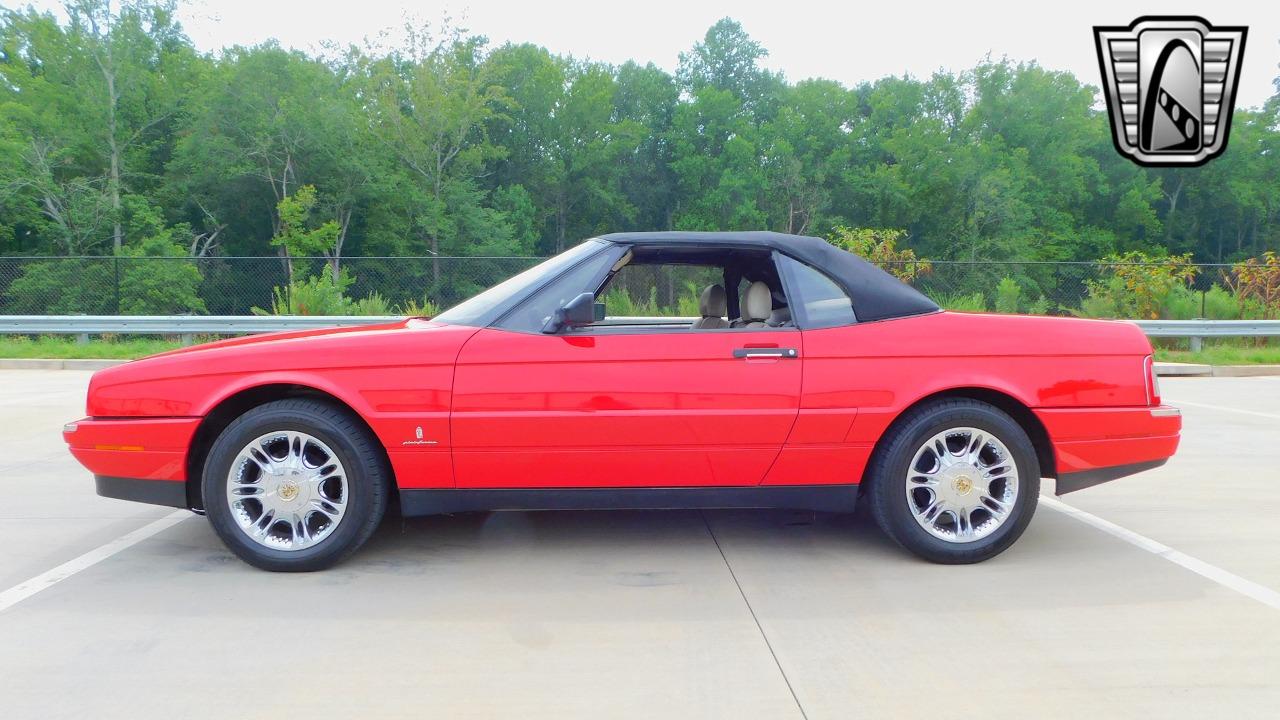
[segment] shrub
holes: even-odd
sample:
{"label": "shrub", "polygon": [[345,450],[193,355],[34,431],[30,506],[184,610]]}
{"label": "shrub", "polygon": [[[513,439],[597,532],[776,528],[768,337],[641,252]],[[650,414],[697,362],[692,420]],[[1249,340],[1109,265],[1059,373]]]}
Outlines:
{"label": "shrub", "polygon": [[828,241],[837,247],[858,255],[879,266],[903,281],[913,281],[919,276],[931,272],[933,266],[927,261],[918,259],[914,251],[910,249],[897,249],[896,244],[907,237],[906,231],[898,229],[854,228],[840,226],[835,228]]}
{"label": "shrub", "polygon": [[346,314],[364,316],[388,316],[397,314],[392,304],[382,295],[376,291],[365,297],[355,300],[349,301]]}
{"label": "shrub", "polygon": [[1165,297],[1161,307],[1160,316],[1166,319],[1191,319],[1199,317],[1200,309],[1200,294],[1189,288],[1175,288]]}
{"label": "shrub", "polygon": [[420,304],[417,300],[410,300],[399,306],[397,314],[412,317],[432,318],[440,312],[437,305],[429,298],[424,298]]}
{"label": "shrub", "polygon": [[323,272],[316,276],[296,280],[285,287],[277,287],[273,289],[273,300],[270,310],[254,307],[250,311],[257,315],[347,315],[349,301],[343,293],[353,280],[343,269],[336,280],[331,273]]}
{"label": "shrub", "polygon": [[115,311],[114,271],[111,258],[82,261],[56,260],[25,263],[20,274],[10,285],[6,293],[7,303],[6,312],[17,314],[111,314]]}
{"label": "shrub", "polygon": [[674,304],[668,306],[658,301],[658,288],[654,286],[649,287],[649,295],[645,298],[634,298],[624,285],[615,285],[609,288],[599,301],[604,302],[608,316],[621,316],[692,317],[700,316],[699,300],[701,290],[695,282],[685,282],[683,290],[674,300]]}
{"label": "shrub", "polygon": [[1234,294],[1219,286],[1215,285],[1203,293],[1184,287],[1174,288],[1166,297],[1161,308],[1161,317],[1167,319],[1197,319],[1224,320],[1240,318],[1242,306]]}
{"label": "shrub", "polygon": [[656,299],[657,291],[656,286],[650,288],[649,298],[641,299],[633,298],[625,287],[620,285],[611,288],[606,292],[603,299],[608,315],[613,316],[654,316],[659,314],[658,304]]}
{"label": "shrub", "polygon": [[1243,311],[1247,306],[1231,291],[1215,284],[1204,295],[1202,316],[1207,319],[1216,320],[1241,319]]}
{"label": "shrub", "polygon": [[1191,262],[1191,254],[1162,257],[1151,256],[1140,251],[1132,251],[1121,255],[1109,255],[1103,259],[1101,269],[1110,277],[1087,282],[1088,296],[1082,306],[1080,314],[1091,317],[1125,317],[1139,319],[1158,319],[1166,300],[1177,287],[1186,288],[1199,272]]}
{"label": "shrub", "polygon": [[208,312],[198,292],[202,279],[200,269],[184,255],[185,249],[171,242],[167,232],[143,240],[122,250],[120,264],[120,314],[161,315]]}
{"label": "shrub", "polygon": [[1236,296],[1241,303],[1250,302],[1261,310],[1262,319],[1275,319],[1280,313],[1280,257],[1273,251],[1266,251],[1262,258],[1251,258],[1233,267],[1234,279],[1229,281]]}
{"label": "shrub", "polygon": [[981,292],[975,292],[971,294],[957,293],[944,293],[937,295],[934,299],[938,305],[948,310],[967,312],[983,312],[987,310],[986,300]]}
{"label": "shrub", "polygon": [[700,303],[701,291],[695,282],[686,282],[683,293],[676,298],[676,302],[675,315],[679,317],[701,317]]}
{"label": "shrub", "polygon": [[1115,276],[1099,281],[1088,281],[1087,286],[1087,295],[1082,300],[1079,310],[1073,310],[1072,314],[1082,317],[1097,318],[1119,318],[1132,317],[1134,311],[1123,281]]}
{"label": "shrub", "polygon": [[1009,277],[1005,277],[997,284],[995,300],[995,312],[1013,314],[1019,312],[1022,288],[1015,280]]}

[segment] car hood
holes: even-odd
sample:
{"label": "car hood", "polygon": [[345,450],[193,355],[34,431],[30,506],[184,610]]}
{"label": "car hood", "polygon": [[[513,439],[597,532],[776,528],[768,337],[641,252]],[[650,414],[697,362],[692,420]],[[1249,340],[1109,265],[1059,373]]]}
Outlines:
{"label": "car hood", "polygon": [[273,332],[226,339],[176,349],[148,356],[144,360],[177,356],[235,347],[258,346],[285,341],[402,329],[409,327],[429,327],[439,325],[425,320],[411,318],[391,323]]}
{"label": "car hood", "polygon": [[230,388],[273,383],[287,383],[332,386],[345,374],[355,370],[400,369],[452,364],[463,343],[478,330],[472,327],[448,325],[421,319],[409,319],[386,324],[273,333],[225,340],[169,351],[96,372],[90,382],[86,409],[87,415],[99,417],[134,416],[190,416],[205,413],[215,397]]}

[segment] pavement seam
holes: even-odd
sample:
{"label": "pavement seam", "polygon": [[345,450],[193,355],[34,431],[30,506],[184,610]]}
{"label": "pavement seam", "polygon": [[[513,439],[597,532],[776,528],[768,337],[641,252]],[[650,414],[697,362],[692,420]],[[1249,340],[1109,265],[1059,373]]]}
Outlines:
{"label": "pavement seam", "polygon": [[703,510],[698,512],[723,561],[761,636],[775,664],[803,719],[807,720],[807,714],[763,627],[719,541]]}

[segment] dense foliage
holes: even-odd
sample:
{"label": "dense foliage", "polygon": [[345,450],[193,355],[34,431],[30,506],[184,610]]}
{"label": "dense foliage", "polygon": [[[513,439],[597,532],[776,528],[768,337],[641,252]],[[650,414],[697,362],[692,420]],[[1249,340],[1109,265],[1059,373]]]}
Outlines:
{"label": "dense foliage", "polygon": [[[489,256],[549,254],[594,233],[633,229],[766,229],[831,236],[848,245],[936,260],[1092,260],[1134,252],[1233,263],[1280,247],[1280,95],[1261,108],[1237,110],[1226,155],[1198,169],[1138,168],[1115,153],[1095,89],[1069,74],[1005,60],[927,78],[891,77],[849,88],[822,78],[790,81],[760,65],[767,51],[729,18],[717,23],[681,57],[676,73],[632,62],[616,66],[558,56],[528,43],[491,47],[485,39],[447,27],[413,29],[399,48],[350,48],[317,58],[271,44],[201,54],[175,23],[173,0],[70,0],[67,23],[29,9],[2,11],[0,33],[0,255],[321,255],[329,258],[328,291],[343,284],[343,257],[376,255]],[[202,311],[188,265],[160,265],[122,282],[122,301]],[[420,280],[427,297],[446,302],[475,289],[444,273],[437,259]],[[986,294],[1003,308],[1037,308],[1036,278],[1029,277]],[[55,267],[32,265],[20,282],[70,287],[77,283]]]}

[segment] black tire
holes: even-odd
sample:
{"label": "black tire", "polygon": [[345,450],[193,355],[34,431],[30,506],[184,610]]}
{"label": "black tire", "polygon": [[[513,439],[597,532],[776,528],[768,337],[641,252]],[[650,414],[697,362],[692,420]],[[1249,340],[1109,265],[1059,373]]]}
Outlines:
{"label": "black tire", "polygon": [[[364,426],[346,410],[326,402],[309,399],[289,399],[266,403],[247,412],[232,422],[213,443],[203,468],[202,489],[206,513],[215,531],[232,552],[251,565],[269,571],[302,572],[326,569],[343,560],[366,542],[378,526],[386,510],[390,488],[390,472],[377,443]],[[279,550],[263,546],[248,537],[235,520],[226,499],[226,486],[231,465],[242,448],[263,434],[287,430],[305,432],[329,446],[338,457],[345,470],[347,505],[344,515],[331,534],[310,547],[294,550]]]}
{"label": "black tire", "polygon": [[[872,514],[880,528],[902,547],[929,561],[945,564],[965,564],[983,561],[1003,552],[1024,532],[1036,509],[1041,476],[1037,454],[1025,430],[1003,411],[986,403],[970,399],[946,399],[928,403],[912,410],[896,421],[886,433],[869,466],[868,491]],[[1009,515],[991,534],[973,541],[961,543],[938,538],[923,528],[912,513],[906,491],[907,475],[916,452],[933,436],[948,429],[970,427],[991,433],[1003,443],[1013,457],[1018,473],[1018,493]]]}

